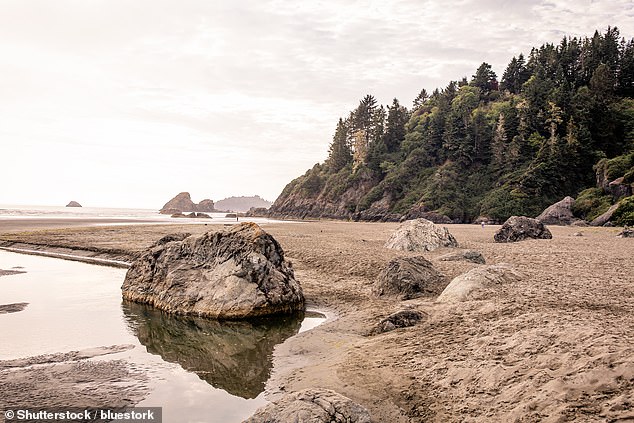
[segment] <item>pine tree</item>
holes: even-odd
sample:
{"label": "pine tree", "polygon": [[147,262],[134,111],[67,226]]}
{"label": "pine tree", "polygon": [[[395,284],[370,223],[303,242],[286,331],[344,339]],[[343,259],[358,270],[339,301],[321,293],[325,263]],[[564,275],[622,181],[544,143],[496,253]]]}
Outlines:
{"label": "pine tree", "polygon": [[423,88],[414,100],[413,103],[413,109],[414,111],[418,109],[426,102],[429,97],[427,91]]}
{"label": "pine tree", "polygon": [[478,67],[475,75],[472,76],[472,80],[470,85],[479,88],[484,96],[487,96],[490,92],[498,89],[498,84],[496,74],[492,71],[492,67],[488,63],[484,62]]}
{"label": "pine tree", "polygon": [[347,122],[340,118],[331,144],[329,150],[329,155],[327,162],[331,170],[331,173],[336,173],[347,165],[352,162],[352,154],[348,140],[348,134]]}

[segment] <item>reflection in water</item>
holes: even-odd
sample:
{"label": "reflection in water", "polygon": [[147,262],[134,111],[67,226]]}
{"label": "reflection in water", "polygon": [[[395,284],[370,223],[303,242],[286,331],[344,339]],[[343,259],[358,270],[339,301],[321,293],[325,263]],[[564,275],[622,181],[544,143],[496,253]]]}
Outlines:
{"label": "reflection in water", "polygon": [[163,360],[181,365],[184,369],[195,373],[206,382],[233,395],[248,399],[257,397],[263,391],[272,367],[272,355],[275,345],[298,333],[304,315],[300,313],[294,315],[262,318],[246,321],[220,321],[201,318],[170,315],[147,305],[124,302],[122,307],[128,325],[149,353],[160,355]]}

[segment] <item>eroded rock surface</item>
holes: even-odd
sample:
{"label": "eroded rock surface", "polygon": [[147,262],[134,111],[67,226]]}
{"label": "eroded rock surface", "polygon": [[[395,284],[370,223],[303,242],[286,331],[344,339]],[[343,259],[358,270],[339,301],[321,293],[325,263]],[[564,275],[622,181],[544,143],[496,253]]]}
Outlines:
{"label": "eroded rock surface", "polygon": [[294,422],[319,423],[370,423],[370,416],[368,410],[344,396],[328,389],[306,389],[295,393],[288,394],[279,400],[261,408],[252,416],[242,423],[290,423]]}
{"label": "eroded rock surface", "polygon": [[304,296],[300,285],[295,279],[292,267],[284,258],[284,252],[276,240],[254,223],[243,223],[218,232],[208,232],[198,236],[190,236],[183,239],[154,245],[132,264],[126,275],[122,288],[124,299],[136,302],[149,304],[168,312],[225,319],[236,319],[293,312],[304,309]]}
{"label": "eroded rock surface", "polygon": [[385,245],[386,248],[407,251],[431,251],[441,247],[457,247],[458,244],[455,238],[451,235],[446,227],[441,227],[425,219],[416,219],[403,222],[396,230],[389,239]]}
{"label": "eroded rock surface", "polygon": [[446,285],[444,277],[433,266],[433,264],[422,256],[417,256],[413,257],[398,257],[391,260],[378,276],[373,289],[374,293],[379,296],[388,295],[396,296],[403,300],[415,298],[423,296],[429,297],[438,295],[443,290]]}

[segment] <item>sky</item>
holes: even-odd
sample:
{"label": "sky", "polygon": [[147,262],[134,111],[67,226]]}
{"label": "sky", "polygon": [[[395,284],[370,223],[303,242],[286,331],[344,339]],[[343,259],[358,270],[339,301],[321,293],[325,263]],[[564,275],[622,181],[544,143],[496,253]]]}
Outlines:
{"label": "sky", "polygon": [[339,117],[345,117],[367,93],[374,95],[381,104],[390,104],[394,97],[408,107],[423,87],[428,91],[446,86],[449,81],[471,76],[482,62],[490,63],[500,78],[511,57],[547,42],[558,43],[563,36],[591,36],[596,29],[603,32],[609,26],[618,26],[623,37],[634,38],[634,3],[630,0],[577,1],[415,0],[374,1],[186,0],[0,0],[0,204],[63,205],[74,199],[84,206],[158,208],[182,190],[190,192],[194,201],[256,194],[273,201],[290,181],[318,162],[324,162]]}

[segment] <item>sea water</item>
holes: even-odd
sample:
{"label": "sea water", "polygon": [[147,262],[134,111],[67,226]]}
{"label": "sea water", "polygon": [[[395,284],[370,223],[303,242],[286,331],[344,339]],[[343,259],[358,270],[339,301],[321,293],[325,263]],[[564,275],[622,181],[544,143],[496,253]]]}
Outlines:
{"label": "sea water", "polygon": [[[129,221],[134,224],[145,223],[151,224],[166,223],[182,224],[187,223],[201,224],[218,223],[236,223],[236,218],[226,217],[226,213],[217,212],[207,213],[213,219],[199,218],[173,218],[169,215],[160,214],[158,210],[126,208],[68,207],[32,205],[20,205],[0,204],[0,219],[87,219],[96,221],[103,220],[102,224],[107,225],[114,224],[107,221],[112,220]],[[248,221],[260,224],[279,221],[266,218],[250,217],[239,217],[240,222]],[[117,222],[116,224],[125,224],[125,222]]]}

